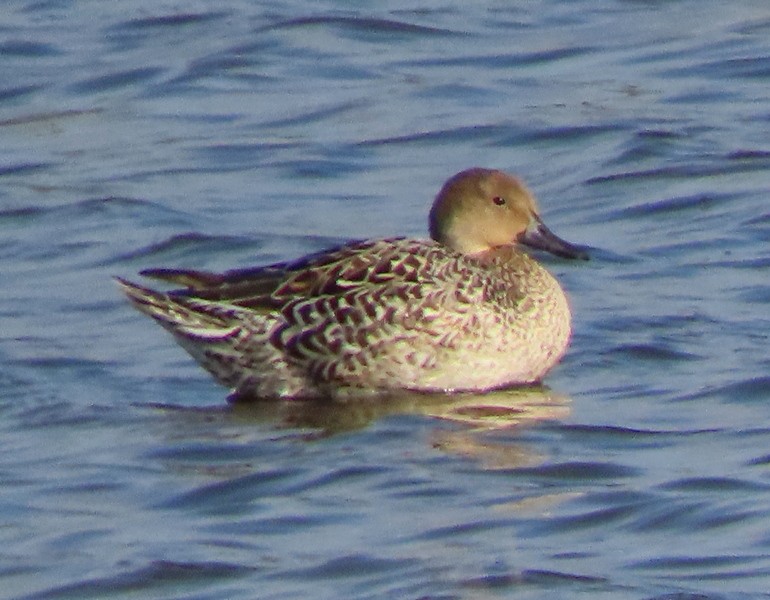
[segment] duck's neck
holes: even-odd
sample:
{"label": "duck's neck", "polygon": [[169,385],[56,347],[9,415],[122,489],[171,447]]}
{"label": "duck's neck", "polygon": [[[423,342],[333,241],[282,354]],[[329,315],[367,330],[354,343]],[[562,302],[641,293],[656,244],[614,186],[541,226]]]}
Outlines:
{"label": "duck's neck", "polygon": [[546,268],[518,247],[509,245],[496,247],[474,255],[468,255],[471,259],[495,273],[495,277],[501,280],[512,282],[518,290],[522,292],[541,293],[546,290],[559,287],[556,281]]}
{"label": "duck's neck", "polygon": [[503,265],[535,262],[525,252],[521,251],[518,247],[510,245],[492,247],[479,252],[466,254],[478,264],[491,266],[496,265]]}

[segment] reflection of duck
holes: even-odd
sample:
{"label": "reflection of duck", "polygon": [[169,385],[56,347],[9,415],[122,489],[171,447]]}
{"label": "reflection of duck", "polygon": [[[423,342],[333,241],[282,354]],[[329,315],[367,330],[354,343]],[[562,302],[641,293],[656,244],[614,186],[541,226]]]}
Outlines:
{"label": "reflection of duck", "polygon": [[[239,403],[228,406],[198,407],[157,403],[150,407],[176,414],[183,421],[172,428],[175,436],[191,431],[196,440],[206,437],[200,432],[200,425],[217,437],[233,435],[233,425],[240,431],[253,431],[261,438],[264,434],[262,424],[270,433],[270,437],[286,437],[310,442],[338,434],[364,429],[377,420],[395,415],[422,415],[436,419],[431,427],[419,429],[433,447],[446,454],[470,459],[486,469],[532,467],[546,459],[518,440],[510,431],[546,420],[562,419],[569,414],[569,399],[546,388],[534,386],[486,393],[447,395],[398,392],[386,396],[340,400],[287,401]],[[216,469],[250,469],[244,465],[224,466],[218,463]],[[216,467],[206,464],[207,472]]]}
{"label": "reflection of duck", "polygon": [[318,397],[358,390],[475,391],[540,381],[565,352],[570,334],[570,311],[564,294],[554,277],[515,245],[519,242],[565,257],[585,257],[584,253],[552,234],[540,220],[534,200],[522,182],[502,172],[476,168],[451,177],[439,193],[429,215],[432,241],[401,239],[356,242],[294,262],[216,274],[197,271],[154,269],[144,274],[187,287],[164,294],[121,280],[124,291],[135,306],[170,331],[181,345],[221,382],[233,389],[233,397]]}
{"label": "reflection of duck", "polygon": [[325,435],[364,428],[374,421],[387,416],[402,414],[416,414],[428,416],[463,426],[461,430],[467,432],[479,432],[513,428],[551,419],[561,419],[569,414],[569,399],[540,386],[495,391],[486,393],[465,393],[452,395],[428,394],[401,391],[377,397],[330,401],[239,403],[232,406],[232,414],[240,418],[269,421],[282,428],[306,428],[320,430]]}

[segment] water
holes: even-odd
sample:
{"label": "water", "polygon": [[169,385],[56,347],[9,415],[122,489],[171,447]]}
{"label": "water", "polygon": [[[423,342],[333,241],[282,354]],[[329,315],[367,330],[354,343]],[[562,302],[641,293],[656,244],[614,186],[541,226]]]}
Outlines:
{"label": "water", "polygon": [[[0,458],[0,596],[10,598],[585,598],[682,599],[767,598],[770,594],[770,382],[768,367],[770,239],[770,13],[765,2],[587,2],[365,4],[225,1],[220,4],[82,1],[7,1],[0,23]],[[575,315],[573,344],[545,390],[420,401],[406,397],[387,405],[227,407],[220,389],[164,333],[125,304],[109,278],[156,265],[224,269],[292,258],[353,237],[424,234],[427,207],[445,177],[474,164],[520,172],[540,199],[545,220],[558,235],[593,247],[591,263],[546,261],[570,293]]]}

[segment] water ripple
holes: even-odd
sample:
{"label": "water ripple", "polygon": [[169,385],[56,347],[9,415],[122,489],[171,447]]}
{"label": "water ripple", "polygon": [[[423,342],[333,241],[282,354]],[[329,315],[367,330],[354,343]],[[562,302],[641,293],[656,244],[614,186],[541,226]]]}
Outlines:
{"label": "water ripple", "polygon": [[117,72],[115,72],[90,78],[71,84],[70,89],[74,92],[81,94],[96,92],[101,92],[123,88],[123,87],[134,86],[154,79],[166,69],[158,67],[140,67]]}
{"label": "water ripple", "polygon": [[736,196],[735,194],[698,194],[692,196],[676,197],[642,204],[621,209],[609,214],[608,218],[622,219],[655,216],[662,214],[675,214],[694,210],[705,211],[718,206]]}
{"label": "water ripple", "polygon": [[258,250],[262,245],[259,241],[240,236],[218,235],[209,235],[196,232],[188,232],[174,235],[169,238],[123,254],[116,258],[114,262],[127,261],[149,258],[173,262],[177,262],[183,257],[196,255],[203,253],[209,255],[217,251],[229,251],[239,247],[246,247]]}
{"label": "water ripple", "polygon": [[757,376],[716,386],[710,386],[687,395],[685,399],[692,400],[710,397],[718,397],[730,402],[754,402],[766,400],[770,398],[770,376]]}
{"label": "water ripple", "polygon": [[562,463],[549,464],[532,468],[525,468],[518,470],[523,474],[539,478],[580,481],[591,481],[605,479],[613,479],[630,478],[640,474],[638,469],[624,465],[601,462],[566,462]]}
{"label": "water ripple", "polygon": [[45,112],[34,112],[11,118],[0,120],[0,127],[5,127],[32,124],[40,123],[47,124],[53,124],[61,121],[65,121],[71,118],[99,114],[104,111],[100,108],[89,108],[87,109],[80,109],[60,110]]}
{"label": "water ripple", "polygon": [[158,508],[194,510],[209,514],[230,515],[245,513],[252,502],[257,502],[262,495],[287,495],[297,488],[297,480],[305,472],[300,469],[280,469],[250,474],[203,486],[176,496],[159,504]]}
{"label": "water ripple", "polygon": [[391,35],[395,34],[415,36],[422,38],[424,36],[455,36],[460,34],[450,30],[420,25],[395,20],[376,18],[359,17],[327,16],[315,16],[301,17],[277,22],[258,29],[256,33],[286,29],[302,29],[319,25],[328,25],[346,30],[363,32],[368,37],[383,34]]}
{"label": "water ripple", "polygon": [[[26,85],[3,88],[0,88],[0,102],[15,100],[37,92],[44,87],[40,85],[32,84],[30,85]],[[4,125],[1,121],[0,126]]]}
{"label": "water ripple", "polygon": [[605,354],[613,356],[625,356],[630,359],[637,360],[662,361],[668,362],[673,361],[687,361],[702,360],[704,356],[689,352],[678,350],[672,347],[669,342],[660,342],[658,343],[648,343],[624,344],[606,349]]}
{"label": "water ripple", "polygon": [[364,578],[374,574],[395,573],[411,566],[412,562],[407,559],[389,559],[360,554],[351,555],[332,558],[317,565],[293,569],[289,572],[283,572],[276,575],[276,577],[284,577],[288,576],[309,579],[332,579],[337,580],[341,578]]}
{"label": "water ripple", "polygon": [[[726,78],[767,78],[770,74],[770,57],[766,56],[752,57],[732,58],[705,63],[694,71],[698,74],[721,79]],[[689,69],[685,70],[674,70],[679,76],[685,76],[694,72]]]}
{"label": "water ripple", "polygon": [[235,579],[246,575],[254,571],[256,567],[220,562],[176,562],[168,560],[154,561],[142,568],[122,572],[111,576],[85,580],[75,583],[56,587],[36,593],[24,596],[24,600],[37,600],[71,598],[103,598],[119,593],[162,594],[170,588],[177,588],[182,584],[188,585],[197,581],[215,581],[225,579]]}
{"label": "water ripple", "polygon": [[767,170],[768,166],[765,160],[754,161],[741,159],[727,163],[719,161],[705,161],[698,164],[684,164],[648,169],[615,173],[607,175],[589,177],[585,183],[589,185],[631,180],[650,180],[696,178],[730,174],[748,173]]}
{"label": "water ripple", "polygon": [[55,56],[63,53],[58,47],[52,44],[26,40],[17,40],[0,43],[0,56],[34,57]]}
{"label": "water ripple", "polygon": [[112,25],[109,29],[114,31],[129,30],[153,30],[171,27],[183,27],[193,24],[206,24],[227,17],[231,13],[222,11],[218,12],[212,10],[211,12],[195,13],[178,13],[167,15],[148,17],[134,18]]}
{"label": "water ripple", "polygon": [[16,164],[0,166],[0,177],[13,176],[23,174],[28,174],[47,169],[53,166],[53,163],[37,162],[30,163]]}
{"label": "water ripple", "polygon": [[473,125],[475,126],[461,127],[449,129],[418,132],[400,136],[362,140],[357,145],[365,147],[367,146],[396,145],[417,143],[422,145],[434,143],[439,144],[444,144],[453,140],[483,139],[500,132],[504,131],[505,126],[495,125]]}
{"label": "water ripple", "polygon": [[661,489],[672,491],[693,492],[701,491],[710,492],[724,492],[729,493],[745,491],[769,490],[770,486],[728,477],[703,477],[699,478],[684,478],[661,485]]}
{"label": "water ripple", "polygon": [[477,67],[482,66],[486,68],[505,69],[523,66],[538,66],[553,62],[576,58],[594,51],[594,47],[586,46],[572,47],[556,48],[543,51],[511,53],[505,53],[465,56],[459,57],[444,57],[432,59],[424,59],[396,62],[395,66],[400,68],[409,67],[439,67],[443,68],[454,67]]}
{"label": "water ripple", "polygon": [[528,569],[516,574],[495,574],[465,580],[462,585],[470,589],[492,590],[503,589],[511,587],[518,589],[524,586],[531,586],[537,588],[545,585],[550,589],[558,589],[564,587],[586,586],[590,587],[606,582],[607,578],[557,571],[535,570]]}

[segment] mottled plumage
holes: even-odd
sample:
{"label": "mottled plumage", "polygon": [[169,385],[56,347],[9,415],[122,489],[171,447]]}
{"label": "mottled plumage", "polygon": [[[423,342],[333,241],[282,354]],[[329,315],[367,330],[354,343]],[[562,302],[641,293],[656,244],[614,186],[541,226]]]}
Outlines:
{"label": "mottled plumage", "polygon": [[531,196],[518,180],[498,171],[471,168],[448,180],[431,210],[431,241],[398,238],[355,242],[293,262],[217,274],[197,271],[165,269],[144,270],[145,275],[185,287],[171,292],[159,292],[119,279],[132,304],[170,331],[178,342],[219,381],[233,390],[233,397],[283,397],[300,398],[403,389],[426,391],[484,390],[539,381],[564,353],[570,336],[570,311],[564,294],[552,275],[516,246],[517,240],[565,256],[579,256],[582,252],[555,237],[541,223]]}

